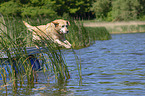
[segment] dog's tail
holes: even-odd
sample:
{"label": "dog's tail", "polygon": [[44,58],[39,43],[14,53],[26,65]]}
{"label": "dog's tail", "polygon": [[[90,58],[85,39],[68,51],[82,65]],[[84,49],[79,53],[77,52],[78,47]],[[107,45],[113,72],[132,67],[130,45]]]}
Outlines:
{"label": "dog's tail", "polygon": [[33,31],[33,26],[29,25],[27,22],[23,21],[24,25],[28,28],[29,31]]}

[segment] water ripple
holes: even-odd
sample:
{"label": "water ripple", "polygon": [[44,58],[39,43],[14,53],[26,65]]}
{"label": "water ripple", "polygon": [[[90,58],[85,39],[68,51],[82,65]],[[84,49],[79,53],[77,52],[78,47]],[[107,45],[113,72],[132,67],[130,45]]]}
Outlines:
{"label": "water ripple", "polygon": [[[93,45],[89,47],[78,50],[75,50],[78,55],[81,59],[82,63],[82,76],[83,80],[82,81],[82,86],[77,86],[78,77],[76,76],[77,72],[76,71],[78,70],[73,70],[74,72],[70,72],[72,73],[72,80],[70,80],[74,82],[70,82],[67,84],[73,86],[72,90],[73,89],[76,95],[82,95],[87,96],[91,94],[93,96],[141,96],[145,95],[145,86],[144,88],[145,82],[145,53],[145,42],[144,44],[145,38],[145,33],[139,33],[135,34],[122,34],[112,35],[112,39],[110,40],[102,41],[98,41]],[[66,57],[66,60],[71,67],[69,68],[76,68],[75,65],[76,67],[75,61],[73,64],[73,54],[66,53],[69,54],[69,58]]]}

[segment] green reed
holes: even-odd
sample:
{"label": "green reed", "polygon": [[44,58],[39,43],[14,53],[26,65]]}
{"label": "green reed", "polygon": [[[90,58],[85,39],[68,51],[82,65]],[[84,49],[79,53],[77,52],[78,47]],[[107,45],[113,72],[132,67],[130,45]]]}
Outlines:
{"label": "green reed", "polygon": [[105,27],[95,27],[97,28],[89,27],[84,27],[82,23],[79,21],[74,20],[70,20],[71,26],[69,28],[70,33],[65,37],[70,41],[70,44],[71,42],[73,48],[80,48],[87,47],[93,44],[95,40],[106,40],[111,39],[111,35],[109,33],[106,29]]}
{"label": "green reed", "polygon": [[[12,85],[13,85],[13,89],[16,90],[17,86],[17,82],[20,81],[20,82],[23,81],[22,75],[26,73],[24,71],[25,69],[27,75],[27,73],[31,73],[28,75],[27,76],[27,80],[30,85],[30,82],[29,81],[33,80],[31,72],[32,73],[33,73],[31,69],[33,69],[28,67],[26,68],[25,66],[23,71],[22,67],[22,66],[27,65],[29,64],[26,61],[27,56],[24,54],[22,50],[25,48],[23,47],[21,47],[17,41],[14,41],[18,39],[13,39],[13,38],[9,36],[10,35],[6,33],[2,30],[1,29],[1,34],[0,38],[1,40],[0,45],[1,43],[1,48],[2,48],[4,49],[0,51],[3,52],[8,56],[7,61],[9,61],[9,64],[10,62],[12,72],[8,71],[10,75],[12,76],[8,79],[13,80]],[[2,72],[0,73],[3,74],[7,75],[6,73]],[[2,78],[3,80],[7,78],[6,75],[4,79],[4,77]],[[28,72],[27,69],[28,68],[29,68]],[[20,77],[20,78],[17,77],[21,76]],[[15,55],[14,57],[12,56]]]}
{"label": "green reed", "polygon": [[93,41],[98,40],[108,40],[112,38],[108,31],[105,27],[85,27],[87,31],[88,30],[89,35]]}

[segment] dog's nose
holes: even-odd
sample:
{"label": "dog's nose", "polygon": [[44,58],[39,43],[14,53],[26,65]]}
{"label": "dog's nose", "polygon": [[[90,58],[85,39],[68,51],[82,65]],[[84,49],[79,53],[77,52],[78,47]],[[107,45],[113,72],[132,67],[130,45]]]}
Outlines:
{"label": "dog's nose", "polygon": [[67,33],[69,32],[68,30]]}

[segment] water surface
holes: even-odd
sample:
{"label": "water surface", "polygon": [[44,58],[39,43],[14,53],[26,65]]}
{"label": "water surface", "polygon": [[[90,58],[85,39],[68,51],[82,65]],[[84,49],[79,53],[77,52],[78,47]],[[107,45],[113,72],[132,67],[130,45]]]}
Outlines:
{"label": "water surface", "polygon": [[76,50],[76,52],[81,59],[82,63],[82,75],[83,79],[82,82],[82,86],[78,86],[78,80],[77,75],[76,77],[77,71],[76,66],[73,59],[73,54],[72,56],[71,52],[66,52],[65,56],[66,58],[67,63],[69,64],[72,76],[72,78],[68,84],[68,88],[70,87],[71,90],[77,95],[90,96],[90,94],[93,96],[137,96],[137,95],[141,96],[145,95],[145,33],[138,33],[134,34],[120,34],[112,35],[112,39],[110,40],[102,41],[98,41],[93,45],[89,47],[78,50]]}

